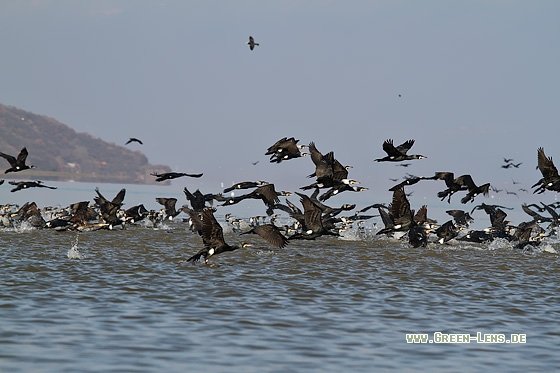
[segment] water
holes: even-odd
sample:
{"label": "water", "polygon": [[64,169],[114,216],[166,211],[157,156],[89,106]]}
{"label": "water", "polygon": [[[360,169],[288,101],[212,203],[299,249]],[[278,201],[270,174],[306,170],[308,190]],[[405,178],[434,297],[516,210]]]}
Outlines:
{"label": "water", "polygon": [[[464,244],[447,245],[431,244],[426,248],[413,249],[406,243],[373,235],[371,219],[365,231],[350,230],[344,237],[292,242],[284,249],[273,249],[257,235],[242,236],[256,246],[211,258],[209,265],[184,262],[202,247],[200,237],[189,231],[181,216],[159,229],[138,226],[119,231],[59,232],[22,227],[0,231],[0,371],[13,372],[186,372],[337,372],[437,370],[454,371],[551,371],[560,366],[557,350],[560,331],[556,324],[560,311],[557,285],[559,278],[558,253],[560,249],[559,237],[547,239],[535,252],[521,253],[502,240],[486,245]],[[93,199],[97,185],[105,196],[112,199],[123,185],[52,182],[59,189],[2,193],[2,203],[36,202],[39,206],[66,206],[74,202]],[[527,343],[406,343],[406,334],[425,333],[433,340],[436,332],[476,334],[526,334]],[[184,205],[183,182],[165,186],[126,185],[125,208],[143,202],[148,209],[160,209],[155,197],[176,197]],[[262,201],[248,201],[217,210],[220,222],[226,212],[244,218],[264,213]],[[329,204],[356,203],[358,209],[375,202],[391,202],[387,195],[352,193],[329,200]],[[448,204],[429,197],[429,217],[445,223],[447,208],[469,208],[473,205]],[[528,220],[516,200],[480,200],[517,208],[506,213],[514,223]],[[489,226],[487,215],[477,210],[475,228]],[[226,227],[226,241],[238,244],[242,238]],[[410,199],[415,209],[427,202],[421,195]],[[188,185],[189,190],[216,191],[216,187]],[[557,195],[531,196],[548,203]],[[298,198],[288,198],[297,204]]]}
{"label": "water", "polygon": [[[210,258],[209,265],[183,262],[201,248],[201,239],[178,220],[160,229],[133,227],[121,231],[65,232],[26,229],[0,231],[0,371],[11,372],[186,372],[304,372],[437,371],[552,371],[560,366],[558,353],[560,302],[557,285],[560,279],[558,239],[545,242],[541,250],[524,254],[505,243],[446,245],[430,244],[427,248],[413,249],[403,242],[352,231],[344,237],[292,242],[285,249],[271,249],[259,236],[243,236],[256,246]],[[434,332],[471,334],[510,333],[526,334],[527,343],[407,344],[405,336],[409,333],[427,333],[431,339]],[[226,242],[235,243],[242,240],[237,234],[226,229]]]}

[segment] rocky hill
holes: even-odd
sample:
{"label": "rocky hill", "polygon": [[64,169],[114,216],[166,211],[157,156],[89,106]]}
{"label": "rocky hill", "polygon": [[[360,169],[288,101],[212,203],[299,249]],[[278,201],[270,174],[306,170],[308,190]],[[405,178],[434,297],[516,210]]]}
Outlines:
{"label": "rocky hill", "polygon": [[119,183],[153,184],[155,178],[149,174],[155,172],[168,172],[172,169],[165,165],[150,165],[146,156],[138,150],[134,151],[122,146],[106,142],[87,133],[79,133],[66,125],[46,116],[34,114],[17,108],[0,104],[0,151],[17,157],[22,147],[27,147],[29,154],[26,164],[35,165],[36,169],[24,171],[20,174],[3,174],[3,170],[9,168],[9,163],[0,157],[0,170],[3,178],[38,179],[47,180]]}

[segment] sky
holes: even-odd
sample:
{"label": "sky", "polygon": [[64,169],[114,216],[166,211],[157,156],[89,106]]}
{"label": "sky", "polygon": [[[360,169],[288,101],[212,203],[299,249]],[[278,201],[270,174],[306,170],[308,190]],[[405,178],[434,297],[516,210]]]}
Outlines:
{"label": "sky", "polygon": [[[305,177],[314,171],[314,164],[306,157],[276,164],[269,163],[265,150],[281,137],[296,137],[302,145],[313,141],[321,152],[333,151],[342,164],[353,166],[349,176],[370,189],[361,197],[372,202],[390,202],[392,178],[402,178],[406,173],[429,177],[439,170],[471,175],[477,184],[489,182],[497,188],[517,192],[519,196],[496,194],[494,199],[518,207],[524,199],[552,202],[558,197],[552,191],[536,197],[517,188],[528,188],[542,177],[535,167],[538,146],[560,166],[559,127],[560,2],[534,0],[459,1],[371,0],[201,1],[5,0],[0,2],[0,34],[2,38],[0,65],[0,102],[55,119],[77,130],[123,146],[130,136],[141,139],[145,145],[127,145],[144,153],[152,164],[167,164],[175,171],[205,173],[201,179],[174,181],[180,192],[185,184],[207,193],[246,179],[273,181],[279,190],[294,190],[313,181]],[[372,160],[383,157],[382,142],[392,138],[397,145],[411,138],[416,141],[409,153],[426,155],[426,159],[411,161],[408,168]],[[434,194],[445,188],[443,181],[428,181],[411,188],[413,204],[439,201]],[[501,169],[504,156],[522,164],[519,169]],[[260,45],[251,52],[245,43],[251,34]],[[332,204],[345,203],[338,195]],[[453,206],[461,209],[458,197]]]}

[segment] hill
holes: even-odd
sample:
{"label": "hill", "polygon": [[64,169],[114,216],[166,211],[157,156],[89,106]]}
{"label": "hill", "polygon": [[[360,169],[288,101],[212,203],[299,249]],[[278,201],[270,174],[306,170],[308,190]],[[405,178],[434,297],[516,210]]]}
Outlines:
{"label": "hill", "polygon": [[[3,178],[33,179],[69,181],[146,184],[155,184],[155,178],[149,173],[158,172],[170,172],[171,168],[165,165],[151,165],[145,155],[138,150],[134,151],[122,146],[106,142],[87,133],[79,133],[68,126],[49,117],[32,113],[13,107],[0,104],[0,151],[17,157],[22,147],[27,147],[29,154],[26,164],[37,166],[32,170],[24,171],[18,174],[1,174]],[[0,158],[0,170],[8,169],[9,165],[4,159]]]}

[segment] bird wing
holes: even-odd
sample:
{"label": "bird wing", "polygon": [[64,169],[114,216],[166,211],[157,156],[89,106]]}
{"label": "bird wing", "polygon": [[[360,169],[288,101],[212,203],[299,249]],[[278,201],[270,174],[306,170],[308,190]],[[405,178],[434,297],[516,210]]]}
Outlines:
{"label": "bird wing", "polygon": [[416,140],[410,139],[396,147],[397,151],[398,151],[403,154],[406,154],[408,151],[413,145],[415,141]]}
{"label": "bird wing", "polygon": [[383,144],[383,149],[388,155],[389,156],[398,156],[403,155],[394,145],[392,139],[387,139]]}
{"label": "bird wing", "polygon": [[17,163],[17,162],[16,158],[10,155],[0,152],[0,156],[6,159],[10,164],[13,168]]}
{"label": "bird wing", "polygon": [[320,163],[323,158],[323,156],[321,152],[317,149],[314,142],[310,142],[309,146],[309,150],[311,158],[313,162],[316,166]]}
{"label": "bird wing", "polygon": [[253,228],[253,232],[257,234],[271,244],[279,248],[285,247],[288,243],[288,239],[280,233],[277,227],[271,224],[265,224],[263,225],[259,225]]}
{"label": "bird wing", "polygon": [[111,202],[116,205],[122,205],[122,203],[124,199],[126,191],[126,189],[124,188],[119,191],[119,192]]}
{"label": "bird wing", "polygon": [[20,152],[18,155],[17,160],[17,162],[21,164],[25,164],[26,159],[28,155],[28,152],[25,146]]}
{"label": "bird wing", "polygon": [[217,247],[222,245],[225,243],[223,235],[223,230],[221,226],[215,217],[213,213],[215,209],[209,208],[203,210],[201,215],[202,227],[201,231],[204,244],[209,247]]}
{"label": "bird wing", "polygon": [[559,175],[558,171],[553,162],[551,157],[546,157],[543,147],[538,148],[538,167],[542,174],[545,179]]}

